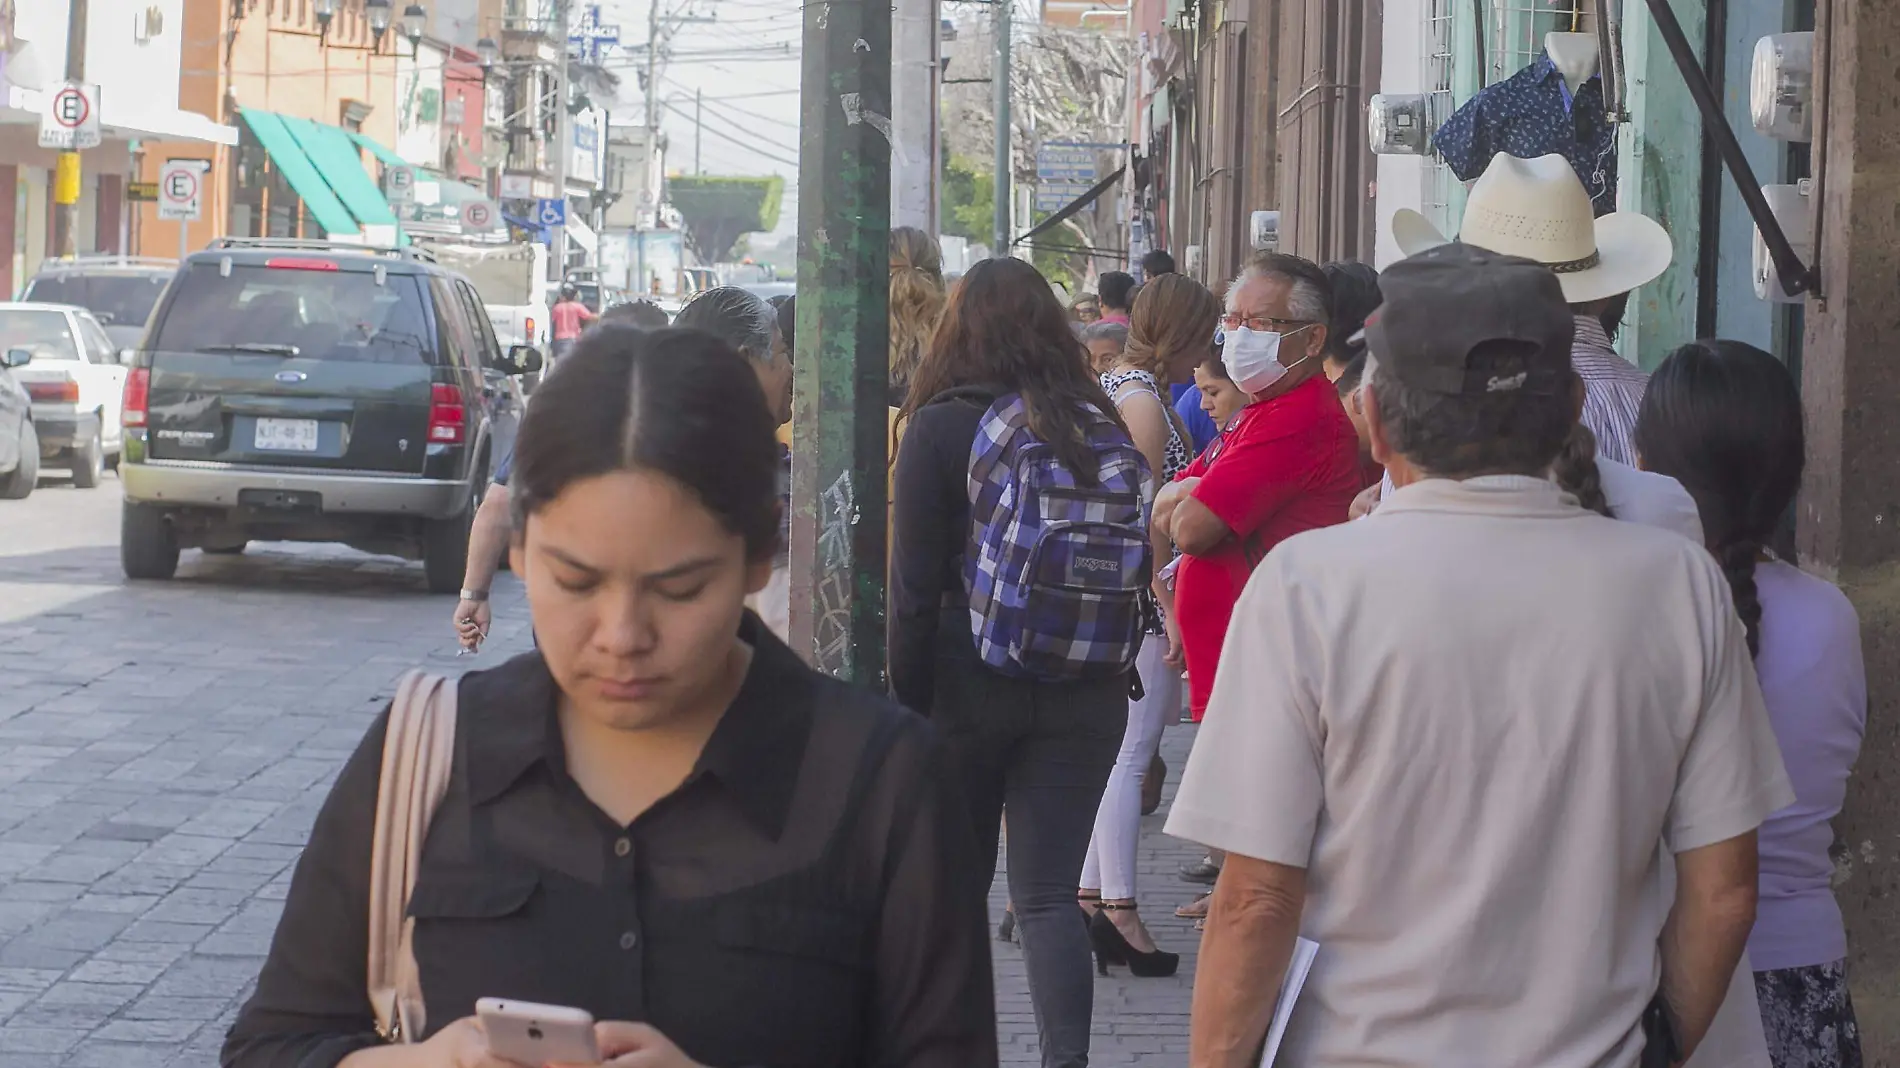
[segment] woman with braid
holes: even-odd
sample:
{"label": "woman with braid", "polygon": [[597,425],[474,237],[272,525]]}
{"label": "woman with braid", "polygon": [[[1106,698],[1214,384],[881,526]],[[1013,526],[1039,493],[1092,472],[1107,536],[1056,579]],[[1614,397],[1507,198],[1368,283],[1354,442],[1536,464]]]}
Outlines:
{"label": "woman with braid", "polygon": [[1836,586],[1777,559],[1767,547],[1790,508],[1801,480],[1804,452],[1802,411],[1794,379],[1778,360],[1757,348],[1734,341],[1699,341],[1678,349],[1655,371],[1642,403],[1634,439],[1644,468],[1676,478],[1696,500],[1709,549],[1721,562],[1746,631],[1767,708],[1798,800],[1763,823],[1759,838],[1759,904],[1747,951],[1774,1068],[1857,1068],[1862,1062],[1857,1025],[1844,973],[1847,948],[1841,913],[1831,889],[1833,828],[1865,731],[1867,694],[1858,619],[1851,603]]}

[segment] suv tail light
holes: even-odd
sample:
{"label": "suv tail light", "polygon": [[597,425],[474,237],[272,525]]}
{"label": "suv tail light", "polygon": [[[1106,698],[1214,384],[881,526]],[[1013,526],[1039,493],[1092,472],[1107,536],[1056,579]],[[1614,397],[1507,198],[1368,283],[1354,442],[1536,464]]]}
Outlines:
{"label": "suv tail light", "polygon": [[51,402],[78,403],[80,395],[80,388],[77,381],[70,379],[56,381],[27,383],[26,386],[30,399],[35,402]]}
{"label": "suv tail light", "polygon": [[437,383],[432,386],[432,396],[427,440],[431,443],[458,444],[463,443],[466,421],[466,408],[460,387],[449,384]]}
{"label": "suv tail light", "polygon": [[125,383],[122,402],[122,425],[126,427],[144,427],[147,423],[150,372],[148,368],[139,367],[129,370]]}

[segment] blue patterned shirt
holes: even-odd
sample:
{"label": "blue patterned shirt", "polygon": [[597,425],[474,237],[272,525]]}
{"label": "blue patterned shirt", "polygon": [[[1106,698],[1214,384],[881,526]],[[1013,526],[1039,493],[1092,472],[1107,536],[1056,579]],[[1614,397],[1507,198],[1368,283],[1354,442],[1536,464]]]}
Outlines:
{"label": "blue patterned shirt", "polygon": [[1546,54],[1508,79],[1483,89],[1434,134],[1434,145],[1460,180],[1469,181],[1479,177],[1499,151],[1527,160],[1554,152],[1565,156],[1592,197],[1595,214],[1599,217],[1615,210],[1617,175],[1617,142],[1615,126],[1606,119],[1601,76],[1593,76],[1580,87],[1573,98],[1560,72]]}

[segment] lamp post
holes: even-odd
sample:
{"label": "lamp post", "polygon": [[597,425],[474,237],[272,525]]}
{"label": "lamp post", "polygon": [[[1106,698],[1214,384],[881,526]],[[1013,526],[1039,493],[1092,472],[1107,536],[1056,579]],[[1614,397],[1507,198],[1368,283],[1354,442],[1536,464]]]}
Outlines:
{"label": "lamp post", "polygon": [[370,24],[374,48],[379,49],[391,22],[392,10],[390,0],[365,0],[364,8]]}
{"label": "lamp post", "polygon": [[402,14],[402,27],[404,35],[412,44],[412,55],[418,55],[420,42],[426,29],[427,13],[420,4],[412,2],[406,6]]}
{"label": "lamp post", "polygon": [[337,0],[313,0],[313,12],[319,27],[319,40],[322,41],[327,38],[327,31],[335,15],[337,8]]}
{"label": "lamp post", "polygon": [[484,37],[477,42],[476,51],[480,65],[485,71],[490,70],[496,65],[500,58],[500,47],[493,38]]}

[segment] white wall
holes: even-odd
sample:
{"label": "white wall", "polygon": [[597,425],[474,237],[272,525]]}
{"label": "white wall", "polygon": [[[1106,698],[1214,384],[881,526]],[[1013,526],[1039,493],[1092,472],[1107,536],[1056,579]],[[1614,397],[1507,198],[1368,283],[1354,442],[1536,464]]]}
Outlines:
{"label": "white wall", "polygon": [[[1419,93],[1427,90],[1422,38],[1427,0],[1387,0],[1384,11],[1381,78],[1378,93]],[[1391,216],[1401,208],[1420,210],[1424,208],[1428,157],[1383,155],[1377,157],[1377,194],[1375,202],[1376,251],[1374,264],[1381,268],[1402,257],[1391,237]],[[1358,136],[1365,136],[1363,122],[1353,132]]]}
{"label": "white wall", "polygon": [[[89,0],[86,52],[86,80],[100,85],[105,117],[115,124],[137,126],[136,116],[162,117],[177,111],[181,66],[181,47],[183,31],[183,0]],[[153,8],[158,12],[155,28],[146,15]],[[158,29],[157,34],[148,36],[149,29]]]}
{"label": "white wall", "polygon": [[[441,118],[446,54],[442,49],[425,41],[412,59],[406,41],[399,41],[394,105],[398,115],[398,129],[395,152],[411,163],[438,169],[442,164]],[[424,102],[432,92],[435,109],[429,121],[423,121]]]}

